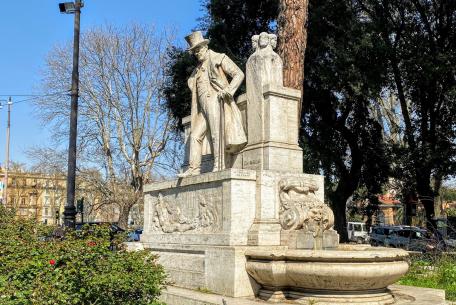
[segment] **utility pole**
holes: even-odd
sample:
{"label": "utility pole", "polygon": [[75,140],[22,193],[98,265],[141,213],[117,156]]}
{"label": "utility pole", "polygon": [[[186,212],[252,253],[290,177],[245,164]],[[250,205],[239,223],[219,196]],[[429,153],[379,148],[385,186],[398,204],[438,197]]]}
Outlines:
{"label": "utility pole", "polygon": [[[4,176],[1,182],[0,180],[0,187],[2,191],[2,195],[0,199],[0,204],[5,204],[4,199]],[[0,100],[0,110],[3,109],[3,105],[2,102],[6,102],[6,100]]]}
{"label": "utility pole", "polygon": [[10,96],[7,104],[8,106],[7,122],[6,143],[6,158],[5,162],[4,191],[4,197],[3,201],[6,206],[7,202],[7,198],[8,178],[9,165],[10,161],[9,157],[10,147],[10,129],[11,121],[10,123],[11,117],[11,109],[12,101]]}
{"label": "utility pole", "polygon": [[74,228],[76,219],[75,194],[76,162],[77,126],[78,107],[79,85],[79,49],[80,27],[80,16],[82,4],[81,0],[77,0],[73,3],[63,3],[59,4],[60,11],[63,13],[74,13],[74,35],[73,58],[72,83],[71,90],[71,103],[70,128],[68,158],[67,189],[67,201],[64,210],[64,225],[67,227]]}

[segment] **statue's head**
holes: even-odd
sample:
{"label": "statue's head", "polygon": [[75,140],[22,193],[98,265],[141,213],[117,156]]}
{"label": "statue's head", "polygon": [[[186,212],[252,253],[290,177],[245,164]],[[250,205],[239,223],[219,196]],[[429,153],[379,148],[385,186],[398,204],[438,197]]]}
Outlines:
{"label": "statue's head", "polygon": [[259,35],[253,35],[251,39],[252,43],[252,49],[255,51],[258,47],[258,45]]}
{"label": "statue's head", "polygon": [[208,47],[207,45],[203,45],[196,48],[191,51],[201,63],[206,58]]}
{"label": "statue's head", "polygon": [[273,34],[269,34],[270,44],[273,49],[275,49],[277,45],[277,35]]}
{"label": "statue's head", "polygon": [[208,46],[209,40],[205,39],[200,31],[196,31],[185,37],[186,40],[189,45],[189,49],[188,50],[195,55],[198,59],[200,61],[204,60],[206,53],[208,49],[207,44]]}
{"label": "statue's head", "polygon": [[259,35],[259,39],[258,44],[260,48],[264,48],[268,46],[270,42],[269,34],[265,32],[263,32]]}

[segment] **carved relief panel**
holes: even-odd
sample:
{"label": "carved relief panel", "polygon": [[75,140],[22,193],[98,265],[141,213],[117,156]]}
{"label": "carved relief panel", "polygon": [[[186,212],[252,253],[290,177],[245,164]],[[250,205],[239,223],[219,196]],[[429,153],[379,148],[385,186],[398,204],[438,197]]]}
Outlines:
{"label": "carved relief panel", "polygon": [[208,185],[207,188],[196,190],[189,188],[183,191],[182,189],[178,192],[169,191],[163,190],[152,197],[152,231],[166,233],[214,233],[222,230],[222,189]]}

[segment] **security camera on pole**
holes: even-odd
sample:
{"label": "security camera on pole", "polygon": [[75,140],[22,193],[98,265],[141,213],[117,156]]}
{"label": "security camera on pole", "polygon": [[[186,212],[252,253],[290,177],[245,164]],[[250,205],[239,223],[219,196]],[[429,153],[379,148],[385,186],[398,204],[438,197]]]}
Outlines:
{"label": "security camera on pole", "polygon": [[78,103],[79,83],[79,49],[80,27],[80,15],[83,4],[81,0],[77,0],[74,2],[60,3],[59,8],[61,13],[74,14],[74,36],[73,59],[72,81],[71,92],[71,103],[70,126],[68,161],[67,188],[67,201],[64,210],[64,226],[74,228],[76,219],[75,194],[76,159],[77,122]]}

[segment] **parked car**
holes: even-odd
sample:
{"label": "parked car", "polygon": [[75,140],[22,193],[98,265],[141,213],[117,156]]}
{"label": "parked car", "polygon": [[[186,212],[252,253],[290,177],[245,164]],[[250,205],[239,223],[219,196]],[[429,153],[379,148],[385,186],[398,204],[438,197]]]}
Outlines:
{"label": "parked car", "polygon": [[399,228],[399,226],[378,225],[371,227],[370,237],[369,241],[372,246],[384,246],[385,244],[385,240],[394,229]]}
{"label": "parked car", "polygon": [[117,223],[103,222],[86,222],[82,223],[77,223],[75,224],[75,228],[76,230],[80,230],[84,227],[82,226],[90,226],[88,227],[95,226],[109,226],[112,233],[116,234],[119,233],[125,232],[125,230],[118,226]]}
{"label": "parked car", "polygon": [[389,235],[385,239],[384,244],[391,247],[402,248],[406,250],[413,251],[427,252],[429,251],[438,250],[439,246],[439,241],[428,230],[416,227],[406,226],[402,226],[392,230]]}
{"label": "parked car", "polygon": [[359,243],[364,243],[368,242],[369,238],[365,223],[359,222],[348,222],[347,227],[347,231],[349,240],[352,241]]}
{"label": "parked car", "polygon": [[136,229],[136,230],[129,232],[128,235],[127,240],[130,241],[140,241],[140,236],[143,232],[143,229]]}

